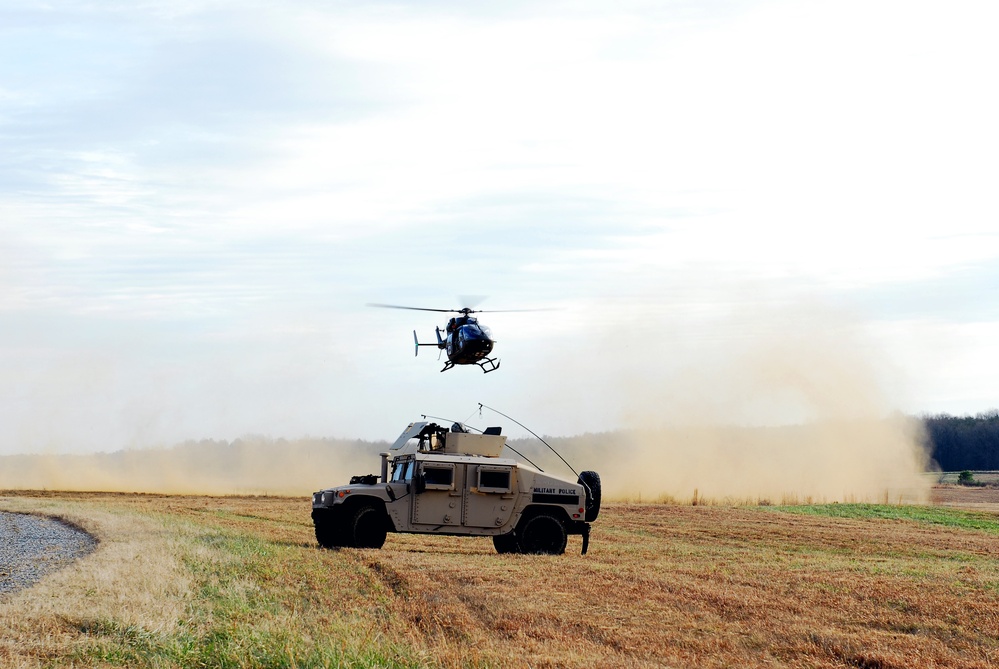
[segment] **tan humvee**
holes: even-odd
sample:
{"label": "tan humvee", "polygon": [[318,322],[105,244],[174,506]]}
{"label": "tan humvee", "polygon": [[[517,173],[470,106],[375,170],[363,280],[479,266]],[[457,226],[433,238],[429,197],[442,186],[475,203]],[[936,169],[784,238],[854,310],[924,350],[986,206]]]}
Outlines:
{"label": "tan humvee", "polygon": [[583,471],[576,482],[553,476],[513,459],[499,457],[507,441],[498,428],[489,428],[482,434],[470,434],[458,423],[449,430],[434,423],[418,422],[410,424],[385,454],[381,453],[381,475],[352,476],[350,484],[313,493],[313,518],[317,540],[323,547],[381,548],[388,532],[476,536],[492,536],[498,553],[564,553],[568,534],[583,535],[582,553],[587,553],[591,522],[597,518],[600,505],[600,480],[596,472]]}

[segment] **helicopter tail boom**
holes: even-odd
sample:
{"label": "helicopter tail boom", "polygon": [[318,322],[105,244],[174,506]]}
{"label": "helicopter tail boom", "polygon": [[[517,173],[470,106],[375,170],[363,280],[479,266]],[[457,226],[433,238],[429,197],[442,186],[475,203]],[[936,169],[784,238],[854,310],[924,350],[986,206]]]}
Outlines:
{"label": "helicopter tail boom", "polygon": [[413,331],[414,338],[415,348],[414,356],[418,356],[419,347],[424,346],[433,346],[441,349],[445,349],[445,343],[442,339],[438,327],[437,331],[437,335],[438,343],[422,343],[418,341],[416,330]]}

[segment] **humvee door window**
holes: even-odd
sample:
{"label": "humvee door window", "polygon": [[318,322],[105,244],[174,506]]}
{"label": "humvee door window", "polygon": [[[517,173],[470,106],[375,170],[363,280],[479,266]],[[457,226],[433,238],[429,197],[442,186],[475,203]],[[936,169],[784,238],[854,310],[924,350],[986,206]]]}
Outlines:
{"label": "humvee door window", "polygon": [[424,480],[428,489],[451,489],[453,481],[453,477],[454,471],[452,467],[430,466],[424,465],[423,470]]}
{"label": "humvee door window", "polygon": [[510,470],[506,469],[502,470],[487,469],[480,467],[478,472],[479,476],[478,489],[483,492],[509,492],[511,489],[511,475]]}

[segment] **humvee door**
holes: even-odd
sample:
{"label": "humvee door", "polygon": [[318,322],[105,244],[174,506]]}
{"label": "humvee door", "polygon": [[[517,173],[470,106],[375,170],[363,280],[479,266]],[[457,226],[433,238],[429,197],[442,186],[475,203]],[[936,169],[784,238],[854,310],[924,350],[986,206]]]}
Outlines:
{"label": "humvee door", "polygon": [[512,466],[480,464],[467,466],[467,493],[465,507],[465,525],[471,527],[498,527],[504,525],[512,515],[515,501],[516,471]]}
{"label": "humvee door", "polygon": [[420,482],[419,487],[415,492],[412,505],[412,523],[442,527],[460,525],[462,517],[462,502],[465,464],[444,462],[420,461],[418,465],[417,476]]}

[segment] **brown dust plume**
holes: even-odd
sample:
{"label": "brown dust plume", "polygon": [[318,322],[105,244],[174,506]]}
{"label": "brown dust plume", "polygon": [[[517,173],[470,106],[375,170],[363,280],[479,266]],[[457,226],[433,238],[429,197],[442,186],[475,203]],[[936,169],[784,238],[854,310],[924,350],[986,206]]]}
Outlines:
{"label": "brown dust plume", "polygon": [[[866,327],[834,311],[810,304],[791,307],[734,309],[720,316],[671,318],[643,313],[624,326],[618,321],[594,350],[568,350],[544,399],[554,410],[614,413],[624,429],[559,441],[579,468],[601,472],[605,493],[612,498],[777,502],[832,501],[927,501],[931,480],[924,473],[930,466],[921,422],[895,409],[903,383]],[[579,360],[594,361],[581,367]]]}
{"label": "brown dust plume", "polygon": [[133,449],[114,452],[79,455],[60,455],[42,454],[7,456],[0,458],[0,489],[130,492],[177,494],[250,494],[307,496],[312,492],[335,483],[346,482],[351,475],[379,472],[378,452],[388,447],[384,443],[327,439],[306,439],[292,440],[249,437],[230,442],[209,440],[189,442],[168,448]]}

